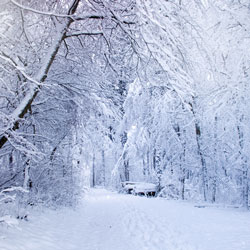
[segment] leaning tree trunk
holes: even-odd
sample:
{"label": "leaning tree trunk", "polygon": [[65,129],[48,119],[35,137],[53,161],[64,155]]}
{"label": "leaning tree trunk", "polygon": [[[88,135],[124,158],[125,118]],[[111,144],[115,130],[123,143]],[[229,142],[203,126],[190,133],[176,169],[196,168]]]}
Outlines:
{"label": "leaning tree trunk", "polygon": [[[20,120],[22,118],[27,114],[30,109],[32,104],[41,88],[43,83],[46,79],[48,75],[50,69],[53,63],[61,45],[66,36],[68,29],[74,20],[70,17],[65,17],[66,21],[61,24],[56,34],[52,44],[39,70],[35,76],[34,81],[38,84],[32,83],[29,92],[25,96],[16,109],[12,113],[10,116],[12,122],[7,129],[4,135],[0,139],[0,150],[8,140],[8,131],[18,129]],[[76,11],[80,0],[74,0],[69,9],[67,15],[73,15]]]}

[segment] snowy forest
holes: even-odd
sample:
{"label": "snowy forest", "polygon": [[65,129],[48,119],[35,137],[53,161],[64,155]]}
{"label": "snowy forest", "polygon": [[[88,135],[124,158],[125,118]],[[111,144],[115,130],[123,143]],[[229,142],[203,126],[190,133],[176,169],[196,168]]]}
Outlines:
{"label": "snowy forest", "polygon": [[234,205],[249,209],[250,173],[250,6],[249,0],[97,0],[0,0],[0,189],[0,217],[17,208],[38,204],[51,207],[74,206],[86,187],[101,186],[118,190],[122,181],[140,181],[154,183],[158,186],[157,196],[170,199]]}

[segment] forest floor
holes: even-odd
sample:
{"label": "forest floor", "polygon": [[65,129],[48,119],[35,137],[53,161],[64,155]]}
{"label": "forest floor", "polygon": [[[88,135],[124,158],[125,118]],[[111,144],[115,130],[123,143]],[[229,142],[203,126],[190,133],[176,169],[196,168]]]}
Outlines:
{"label": "forest floor", "polygon": [[63,209],[55,211],[49,210],[42,213],[35,212],[31,214],[28,221],[22,221],[18,228],[4,227],[0,226],[0,249],[3,250],[250,250],[250,212],[243,211],[239,209],[219,208],[210,207],[200,208],[191,203],[173,201],[157,198],[153,198],[137,197],[130,195],[119,194],[102,189],[92,189],[88,195],[87,194],[77,209]]}

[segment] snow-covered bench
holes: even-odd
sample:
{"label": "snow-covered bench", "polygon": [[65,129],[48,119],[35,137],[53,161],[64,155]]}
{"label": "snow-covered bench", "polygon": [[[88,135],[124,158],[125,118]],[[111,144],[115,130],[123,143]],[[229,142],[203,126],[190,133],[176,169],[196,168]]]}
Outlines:
{"label": "snow-covered bench", "polygon": [[155,196],[157,191],[157,185],[152,183],[140,182],[135,182],[125,181],[127,182],[122,182],[122,185],[123,191],[129,194],[141,195],[148,196]]}

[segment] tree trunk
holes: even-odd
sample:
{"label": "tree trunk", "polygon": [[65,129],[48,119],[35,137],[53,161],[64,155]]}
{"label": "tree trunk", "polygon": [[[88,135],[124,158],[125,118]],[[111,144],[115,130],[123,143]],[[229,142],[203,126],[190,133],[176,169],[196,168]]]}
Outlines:
{"label": "tree trunk", "polygon": [[105,153],[103,149],[102,152],[102,185],[106,186],[104,185],[106,185],[106,180],[105,165]]}
{"label": "tree trunk", "polygon": [[248,173],[249,173],[247,165],[245,165],[244,168],[242,175],[242,180],[243,188],[242,193],[243,203],[243,207],[247,209],[249,209],[249,178]]}
{"label": "tree trunk", "polygon": [[96,183],[95,182],[95,153],[93,153],[92,166],[92,187],[95,187]]}
{"label": "tree trunk", "polygon": [[203,195],[204,201],[207,201],[208,181],[207,183],[207,170],[205,158],[202,151],[201,144],[202,146],[201,139],[201,132],[200,123],[197,117],[196,113],[194,109],[195,102],[195,98],[193,98],[193,100],[194,104],[190,103],[189,104],[191,108],[191,112],[193,113],[195,124],[195,131],[197,147],[197,151],[200,159],[201,167],[201,171],[202,185]]}
{"label": "tree trunk", "polygon": [[[19,124],[20,118],[23,118],[27,113],[40,90],[42,85],[41,85],[46,79],[48,75],[50,69],[53,63],[58,52],[62,42],[66,37],[67,31],[71,24],[74,20],[68,17],[65,23],[61,24],[59,28],[51,46],[47,54],[44,58],[43,62],[39,70],[35,76],[34,79],[39,85],[32,84],[29,91],[17,107],[10,116],[12,119],[12,124],[7,129],[5,133],[0,139],[0,150],[8,140],[8,130],[15,130],[19,128]],[[81,0],[74,0],[69,9],[67,15],[73,15],[75,12],[80,1]]]}
{"label": "tree trunk", "polygon": [[125,181],[129,181],[130,177],[129,162],[126,158],[126,152],[123,156],[123,160],[124,168]]}
{"label": "tree trunk", "polygon": [[24,177],[23,188],[27,190],[28,190],[32,187],[32,183],[29,175],[30,167],[30,161],[29,159],[26,163],[26,165],[24,171]]}
{"label": "tree trunk", "polygon": [[213,166],[214,170],[212,182],[212,201],[213,203],[216,202],[217,185],[217,177],[218,173],[217,170],[218,166],[217,159],[217,139],[218,141],[217,134],[218,130],[217,129],[217,123],[218,119],[216,115],[214,121],[214,151],[213,162],[214,160]]}
{"label": "tree trunk", "polygon": [[[241,155],[242,167],[242,203],[244,208],[249,209],[249,176],[248,164],[246,156],[245,157],[243,153],[244,147],[244,135],[240,126],[239,124],[237,127],[238,134],[240,150],[239,153]],[[240,124],[242,122],[244,117],[242,115],[239,120]]]}

